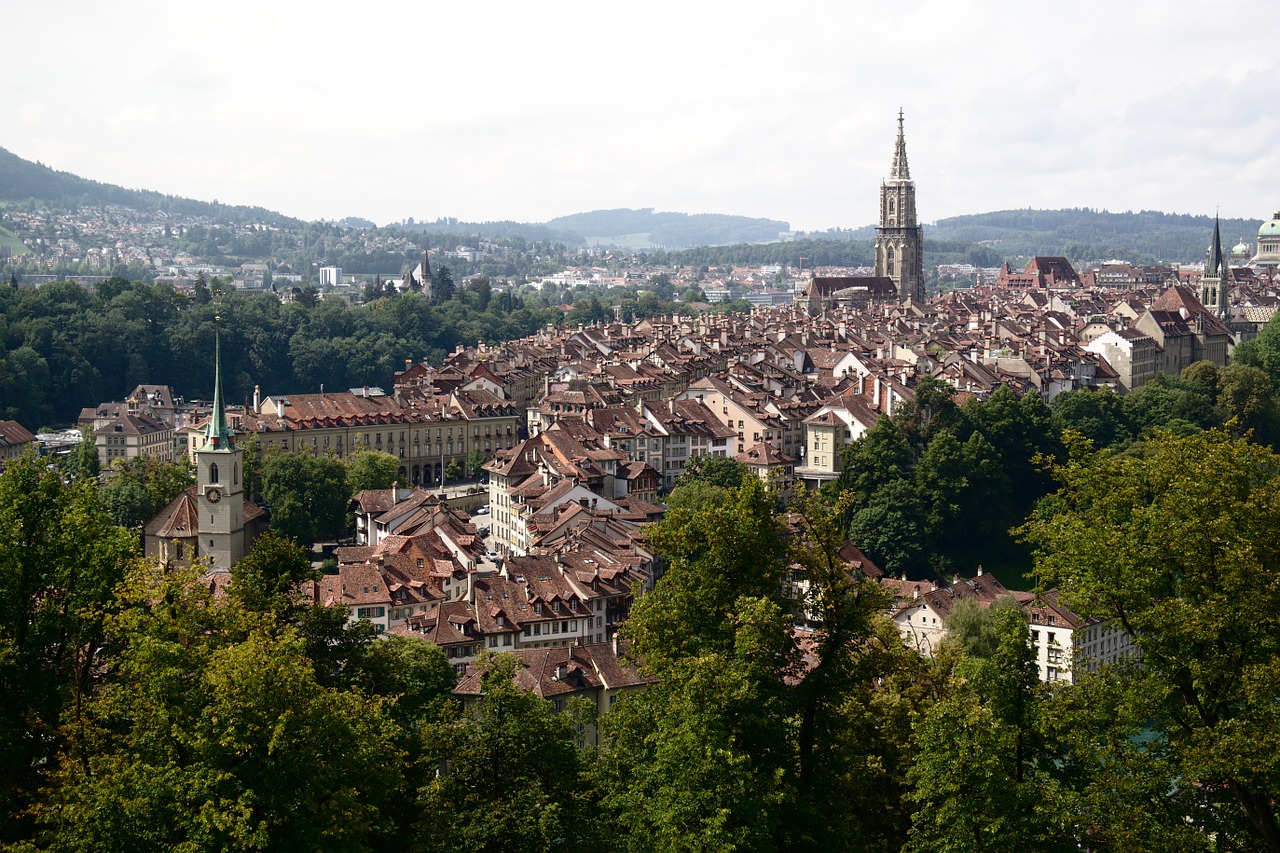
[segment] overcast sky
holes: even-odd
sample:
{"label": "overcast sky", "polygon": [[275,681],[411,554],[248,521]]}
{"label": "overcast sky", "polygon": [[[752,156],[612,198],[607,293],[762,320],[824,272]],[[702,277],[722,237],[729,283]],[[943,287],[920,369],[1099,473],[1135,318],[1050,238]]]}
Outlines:
{"label": "overcast sky", "polygon": [[6,4],[0,144],[19,156],[99,181],[225,203],[259,205],[306,219],[362,216],[381,224],[406,218],[539,221],[593,209],[627,207],[771,217],[805,230],[868,225],[876,218],[877,186],[890,167],[898,108],[905,110],[908,153],[922,220],[1011,208],[1091,207],[1266,218],[1280,205],[1280,51],[1262,2],[1029,2],[883,2],[795,0],[764,2],[434,2],[171,2],[46,0]]}

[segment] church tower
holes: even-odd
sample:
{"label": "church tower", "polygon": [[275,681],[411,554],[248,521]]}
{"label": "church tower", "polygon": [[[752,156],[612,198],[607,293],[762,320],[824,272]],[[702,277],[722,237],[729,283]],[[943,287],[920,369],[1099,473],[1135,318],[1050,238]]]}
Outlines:
{"label": "church tower", "polygon": [[[202,437],[204,443],[195,453],[197,467],[198,527],[199,532],[198,553],[211,559],[214,570],[227,570],[246,553],[246,540],[244,528],[244,498],[242,484],[243,451],[236,445],[235,434],[227,422],[221,384],[220,329],[215,325],[215,387],[211,417]],[[220,316],[215,316],[215,323],[220,323]]]}
{"label": "church tower", "polygon": [[923,231],[917,219],[914,183],[910,176],[905,144],[902,110],[899,111],[898,132],[890,175],[881,185],[879,220],[876,230],[875,249],[875,276],[891,278],[896,285],[900,302],[905,303],[909,300],[923,302],[925,297],[923,270]]}
{"label": "church tower", "polygon": [[1212,242],[1207,250],[1204,272],[1201,279],[1200,301],[1210,314],[1222,319],[1227,318],[1227,304],[1231,278],[1229,263],[1222,246],[1219,221],[1216,216]]}

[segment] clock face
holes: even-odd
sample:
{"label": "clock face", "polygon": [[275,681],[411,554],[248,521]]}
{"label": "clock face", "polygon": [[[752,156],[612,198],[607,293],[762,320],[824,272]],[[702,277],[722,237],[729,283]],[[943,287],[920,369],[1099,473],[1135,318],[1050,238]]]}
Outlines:
{"label": "clock face", "polygon": [[211,488],[206,491],[206,498],[211,503],[217,503],[221,498],[221,493],[219,489],[215,488]]}

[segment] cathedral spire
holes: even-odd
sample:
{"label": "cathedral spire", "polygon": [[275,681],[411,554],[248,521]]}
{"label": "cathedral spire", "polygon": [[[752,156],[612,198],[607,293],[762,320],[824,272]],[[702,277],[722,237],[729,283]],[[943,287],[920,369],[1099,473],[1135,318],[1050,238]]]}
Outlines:
{"label": "cathedral spire", "polygon": [[220,312],[215,317],[215,385],[211,416],[206,430],[207,446],[217,450],[230,450],[234,444],[234,432],[228,427],[223,399],[221,375],[220,340]]}
{"label": "cathedral spire", "polygon": [[898,132],[891,171],[889,176],[890,180],[910,180],[910,176],[905,144],[904,125],[904,117],[902,109],[900,108],[898,120]]}

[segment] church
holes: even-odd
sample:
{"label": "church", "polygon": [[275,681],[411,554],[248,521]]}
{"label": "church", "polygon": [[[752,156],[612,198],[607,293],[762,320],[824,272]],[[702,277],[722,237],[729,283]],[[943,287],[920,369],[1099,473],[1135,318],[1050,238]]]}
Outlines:
{"label": "church", "polygon": [[215,345],[215,385],[211,416],[205,428],[197,437],[199,446],[195,448],[197,483],[185,489],[144,526],[144,551],[147,556],[168,563],[203,557],[211,562],[211,569],[226,571],[249,551],[254,539],[266,527],[267,517],[263,509],[246,499],[243,489],[243,453],[226,416],[221,383],[220,338],[218,334]]}
{"label": "church", "polygon": [[898,131],[889,177],[881,182],[878,224],[876,228],[874,274],[870,276],[815,276],[795,301],[798,306],[812,316],[837,306],[864,308],[895,301],[904,305],[914,302],[923,303],[925,299],[923,268],[923,229],[917,218],[914,183],[911,179],[906,151],[903,112],[899,110]]}

